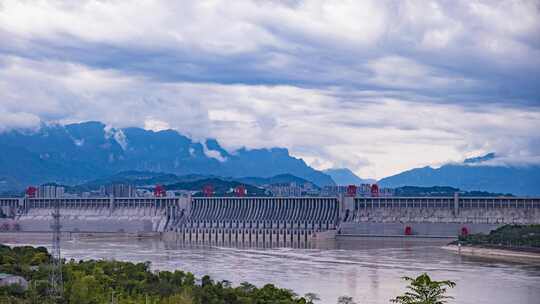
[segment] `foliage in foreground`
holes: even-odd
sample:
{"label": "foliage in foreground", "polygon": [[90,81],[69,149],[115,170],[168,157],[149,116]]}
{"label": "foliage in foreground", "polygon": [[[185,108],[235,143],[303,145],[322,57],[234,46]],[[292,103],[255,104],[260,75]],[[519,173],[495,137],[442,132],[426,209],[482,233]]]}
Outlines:
{"label": "foliage in foreground", "polygon": [[407,287],[408,291],[403,295],[397,297],[390,302],[401,304],[440,304],[447,303],[447,300],[453,298],[445,295],[448,287],[453,288],[456,284],[451,281],[434,281],[425,273],[415,278],[407,277],[402,278],[410,283]]}
{"label": "foliage in foreground", "polygon": [[473,234],[465,236],[460,236],[459,242],[464,245],[479,245],[502,246],[520,248],[540,248],[540,227],[539,223],[534,225],[506,225],[492,231],[488,234]]}
{"label": "foliage in foreground", "polygon": [[[149,263],[137,263],[100,260],[76,261],[72,260],[63,264],[64,294],[62,302],[55,302],[48,297],[48,279],[50,256],[44,247],[35,248],[28,246],[11,248],[0,244],[0,271],[25,277],[30,283],[29,290],[23,290],[17,285],[0,287],[0,303],[26,304],[31,303],[47,304],[51,303],[96,304],[106,303],[125,304],[275,304],[311,304],[320,300],[316,294],[309,293],[302,297],[298,297],[290,290],[278,288],[270,283],[260,288],[246,282],[234,288],[229,281],[216,282],[206,275],[199,280],[191,273],[180,271],[151,271]],[[445,295],[448,287],[454,287],[455,283],[448,281],[434,281],[425,273],[416,278],[404,277],[410,284],[407,293],[390,301],[400,304],[442,304],[452,298]],[[343,296],[338,299],[338,304],[355,304],[353,297]]]}
{"label": "foliage in foreground", "polygon": [[[260,288],[248,283],[244,283],[234,288],[228,281],[216,282],[206,275],[199,280],[191,273],[180,271],[151,271],[149,263],[136,263],[100,260],[76,261],[72,260],[63,264],[64,290],[64,300],[60,303],[93,304],[109,303],[128,304],[142,303],[185,304],[204,304],[225,303],[238,304],[251,303],[264,304],[268,303],[295,304],[311,304],[311,300],[296,296],[292,291],[276,287],[272,284],[268,284]],[[45,248],[21,247],[10,248],[0,245],[0,272],[4,272],[24,276],[30,283],[30,288],[25,291],[15,286],[0,287],[0,298],[2,303],[54,303],[48,298],[47,291],[48,264],[50,257]],[[309,298],[315,300],[317,296],[312,294]]]}
{"label": "foliage in foreground", "polygon": [[[403,277],[404,280],[409,282],[406,292],[402,295],[390,300],[390,302],[400,304],[443,304],[447,303],[449,299],[454,299],[451,297],[446,295],[447,289],[455,287],[455,283],[451,281],[433,281],[428,274],[424,273],[415,278],[407,277]],[[337,304],[357,304],[352,297],[346,296],[340,296],[338,300]]]}

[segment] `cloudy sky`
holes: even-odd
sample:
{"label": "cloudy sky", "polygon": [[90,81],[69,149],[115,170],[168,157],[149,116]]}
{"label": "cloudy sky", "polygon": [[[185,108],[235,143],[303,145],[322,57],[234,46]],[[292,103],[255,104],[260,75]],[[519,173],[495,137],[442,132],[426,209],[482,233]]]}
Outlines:
{"label": "cloudy sky", "polygon": [[157,130],[172,128],[197,140],[216,137],[227,149],[282,146],[317,168],[348,167],[361,176],[379,178],[417,166],[436,165],[494,151],[510,164],[540,163],[540,1],[294,1],[106,1],[48,1],[0,0],[0,131],[15,128],[34,128],[42,122],[75,122],[97,119],[115,127],[136,126]]}

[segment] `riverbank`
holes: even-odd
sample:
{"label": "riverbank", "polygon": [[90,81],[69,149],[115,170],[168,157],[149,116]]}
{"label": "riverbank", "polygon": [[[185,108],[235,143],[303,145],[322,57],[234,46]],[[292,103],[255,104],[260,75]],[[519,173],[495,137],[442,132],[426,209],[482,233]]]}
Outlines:
{"label": "riverbank", "polygon": [[[351,296],[360,303],[389,303],[389,298],[402,292],[401,276],[415,276],[422,272],[434,273],[436,279],[451,279],[459,284],[451,293],[462,304],[503,304],[512,303],[537,304],[540,294],[540,268],[531,263],[497,262],[482,258],[466,258],[440,248],[448,243],[448,239],[392,238],[365,238],[342,239],[309,249],[299,248],[267,248],[220,246],[210,246],[206,244],[189,244],[150,238],[144,239],[118,239],[62,241],[62,256],[67,260],[111,260],[139,263],[151,261],[151,271],[171,271],[182,270],[193,273],[198,278],[208,275],[218,281],[229,280],[235,287],[246,281],[260,287],[268,283],[288,288],[301,295],[311,292],[317,293],[322,300],[316,304],[335,304],[338,297],[344,295]],[[42,242],[10,242],[9,246],[21,246],[26,245],[50,247],[51,240],[47,238]],[[491,294],[487,299],[484,294]]]}
{"label": "riverbank", "polygon": [[[306,299],[297,295],[291,290],[267,283],[260,287],[247,282],[234,287],[229,280],[216,281],[207,275],[197,277],[192,273],[177,269],[172,271],[164,270],[152,270],[150,262],[136,262],[101,259],[78,260],[66,259],[62,261],[63,284],[57,289],[51,288],[47,281],[52,261],[52,257],[45,247],[15,247],[0,245],[0,269],[11,275],[19,276],[22,283],[18,286],[0,286],[0,298],[2,303],[33,303],[38,301],[45,304],[62,303],[68,304],[91,303],[108,303],[109,299],[114,303],[176,303],[180,304],[203,303],[267,303],[267,299],[284,304],[308,304]],[[51,295],[51,289],[59,292]]]}
{"label": "riverbank", "polygon": [[[83,240],[101,239],[105,240],[110,239],[131,239],[150,238],[161,239],[161,233],[135,233],[113,232],[112,233],[106,232],[61,232],[61,239],[65,241],[74,240]],[[50,242],[52,236],[51,232],[20,232],[0,232],[0,243],[8,243],[31,242]]]}
{"label": "riverbank", "polygon": [[492,248],[480,246],[465,246],[451,245],[447,245],[440,248],[445,250],[454,252],[463,255],[480,257],[489,258],[499,258],[515,260],[523,260],[539,262],[540,264],[540,253],[535,252],[517,251],[518,250],[502,249]]}

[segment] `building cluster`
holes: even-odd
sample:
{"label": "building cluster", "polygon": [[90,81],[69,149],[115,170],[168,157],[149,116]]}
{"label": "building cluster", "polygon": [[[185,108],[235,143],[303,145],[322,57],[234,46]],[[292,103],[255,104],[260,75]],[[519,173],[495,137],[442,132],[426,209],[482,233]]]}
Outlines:
{"label": "building cluster", "polygon": [[394,196],[394,189],[390,188],[380,188],[375,184],[362,184],[360,185],[354,185],[342,186],[344,185],[327,186],[323,187],[321,191],[320,196],[331,197],[345,195],[361,197],[369,197],[376,196],[383,197]]}
{"label": "building cluster", "polygon": [[26,193],[27,197],[46,198],[59,198],[64,197],[66,193],[65,191],[65,187],[54,184],[45,184],[43,185],[38,186],[40,187],[35,187],[31,186],[27,188]]}
{"label": "building cluster", "polygon": [[290,183],[279,183],[264,185],[263,188],[269,192],[272,196],[279,197],[290,197],[313,196],[319,196],[320,191],[316,186],[309,182],[305,183],[298,183],[292,182]]}
{"label": "building cluster", "polygon": [[[26,193],[27,197],[45,198],[94,197],[139,197],[143,198],[158,197],[181,197],[195,195],[200,192],[204,196],[214,196],[213,190],[207,190],[212,187],[208,185],[199,191],[187,190],[166,190],[162,185],[140,187],[126,183],[115,183],[102,186],[97,190],[84,192],[77,194],[67,193],[64,187],[54,184],[47,184],[37,187],[28,187]],[[262,186],[267,196],[282,197],[337,197],[341,196],[372,197],[388,197],[394,195],[394,189],[388,188],[380,188],[375,184],[368,184],[341,186],[342,185],[327,186],[320,188],[309,182],[301,183],[291,182],[289,183],[275,183]],[[243,197],[248,196],[247,189],[243,186],[230,189],[226,195]]]}
{"label": "building cluster", "polygon": [[62,186],[54,185],[56,184],[52,184],[50,185],[42,185],[38,187],[37,196],[37,197],[44,198],[59,198],[64,196],[65,194],[65,188]]}
{"label": "building cluster", "polygon": [[272,196],[279,197],[294,197],[309,196],[332,197],[336,197],[344,195],[363,197],[370,197],[374,196],[381,197],[388,197],[394,195],[394,189],[390,188],[380,188],[375,184],[370,184],[352,185],[344,186],[340,185],[326,186],[321,189],[310,183],[300,184],[292,182],[290,183],[284,183],[272,184],[263,186]]}
{"label": "building cluster", "polygon": [[100,192],[101,196],[110,197],[136,197],[137,195],[137,190],[135,186],[130,184],[124,183],[118,183],[116,184],[111,184],[103,186],[100,187]]}

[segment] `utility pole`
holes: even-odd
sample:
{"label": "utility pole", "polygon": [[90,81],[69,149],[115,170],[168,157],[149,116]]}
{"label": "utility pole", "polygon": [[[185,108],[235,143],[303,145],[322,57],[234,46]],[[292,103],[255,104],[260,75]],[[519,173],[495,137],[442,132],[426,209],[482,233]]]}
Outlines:
{"label": "utility pole", "polygon": [[51,297],[55,302],[59,302],[63,296],[63,286],[62,269],[61,250],[60,243],[61,235],[60,212],[60,199],[53,199],[54,208],[52,215],[53,220],[51,225],[52,231],[52,239],[51,260],[51,264],[49,278],[49,293]]}

